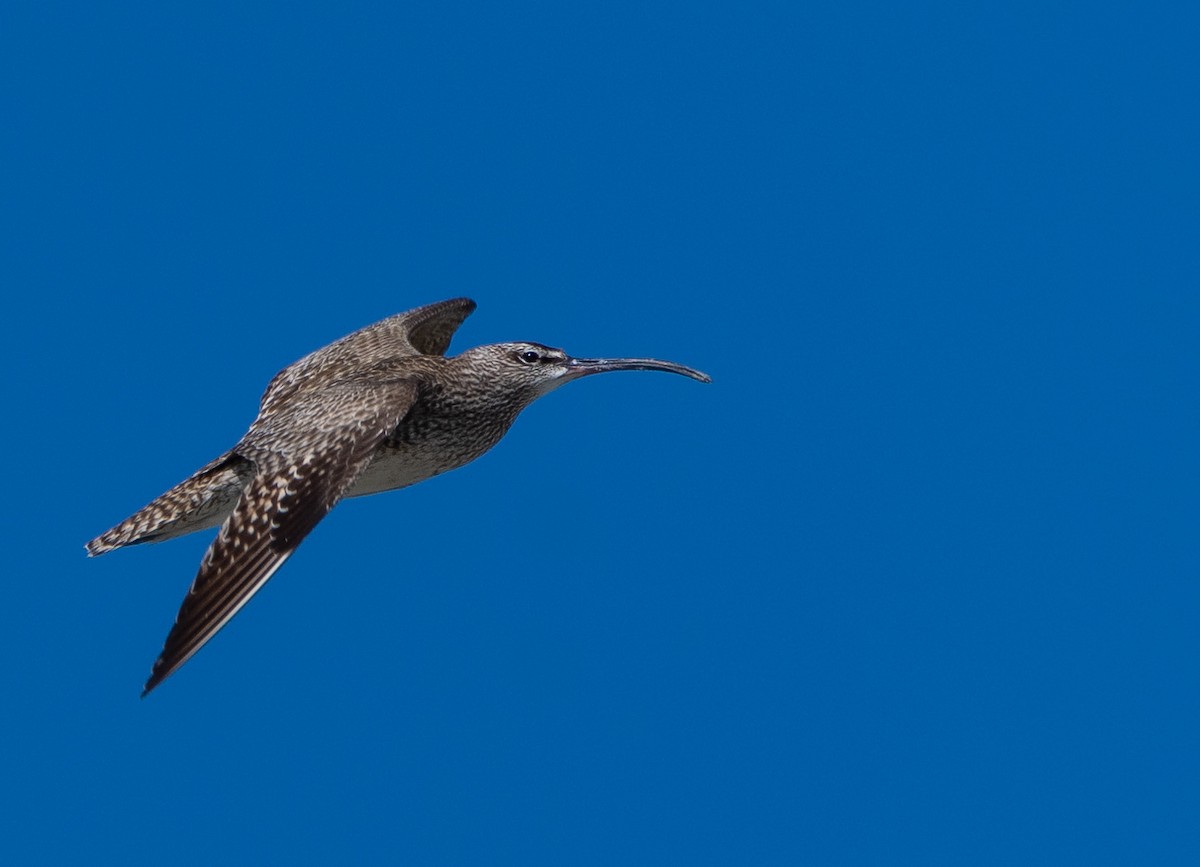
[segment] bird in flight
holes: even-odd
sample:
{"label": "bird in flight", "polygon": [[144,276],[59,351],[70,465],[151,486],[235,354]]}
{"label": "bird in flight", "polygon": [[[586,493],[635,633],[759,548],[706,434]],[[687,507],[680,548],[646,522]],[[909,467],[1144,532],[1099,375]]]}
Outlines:
{"label": "bird in flight", "polygon": [[456,298],[401,313],[354,332],[290,364],[272,379],[261,399],[257,417],[238,444],[111,529],[85,544],[90,557],[138,543],[157,542],[219,525],[142,692],[143,697],[184,664],[232,618],[290,556],[303,539],[339,500],[405,487],[469,463],[499,442],[519,413],[540,396],[585,375],[618,370],[662,370],[709,382],[708,375],[676,363],[646,358],[586,359],[538,343],[514,342],[479,346],[452,357],[444,357],[454,332],[477,305],[468,298]]}

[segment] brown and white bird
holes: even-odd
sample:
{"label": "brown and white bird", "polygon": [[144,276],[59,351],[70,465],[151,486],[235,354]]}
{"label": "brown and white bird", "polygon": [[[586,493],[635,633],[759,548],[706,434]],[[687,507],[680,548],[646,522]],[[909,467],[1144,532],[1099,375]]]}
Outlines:
{"label": "brown and white bird", "polygon": [[85,546],[92,557],[128,545],[166,540],[220,524],[142,693],[143,697],[194,655],[262,587],[338,500],[409,486],[472,461],[498,443],[523,408],[557,387],[586,375],[615,370],[663,370],[709,383],[709,376],[680,364],[644,358],[582,359],[538,343],[518,342],[480,346],[449,358],[443,356],[455,331],[477,305],[470,299],[458,298],[414,309],[363,328],[291,364],[272,379],[261,400],[258,416],[237,445]]}

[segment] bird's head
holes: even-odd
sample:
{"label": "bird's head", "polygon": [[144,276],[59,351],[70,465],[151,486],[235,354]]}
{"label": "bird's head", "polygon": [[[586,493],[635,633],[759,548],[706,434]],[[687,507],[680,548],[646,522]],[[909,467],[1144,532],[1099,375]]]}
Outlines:
{"label": "bird's head", "polygon": [[712,381],[706,374],[676,363],[646,358],[587,359],[569,356],[563,350],[531,342],[508,342],[477,347],[463,353],[459,357],[469,369],[473,369],[493,384],[498,381],[531,401],[567,383],[591,374],[619,370],[657,370],[684,375],[702,382]]}

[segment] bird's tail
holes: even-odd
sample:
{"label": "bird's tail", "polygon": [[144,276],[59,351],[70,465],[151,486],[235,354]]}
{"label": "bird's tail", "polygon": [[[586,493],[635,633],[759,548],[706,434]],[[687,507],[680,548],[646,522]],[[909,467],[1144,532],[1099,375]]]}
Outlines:
{"label": "bird's tail", "polygon": [[118,548],[140,543],[160,541],[217,525],[233,510],[244,488],[254,476],[253,463],[230,451],[203,467],[189,478],[172,488],[132,515],[109,530],[86,543],[87,555],[96,556]]}

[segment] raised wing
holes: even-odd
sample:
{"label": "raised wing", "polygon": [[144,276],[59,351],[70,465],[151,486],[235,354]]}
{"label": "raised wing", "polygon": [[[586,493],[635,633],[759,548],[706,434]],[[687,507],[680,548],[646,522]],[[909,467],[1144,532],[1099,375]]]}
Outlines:
{"label": "raised wing", "polygon": [[360,329],[300,359],[282,370],[271,380],[260,401],[260,412],[272,410],[287,403],[300,393],[381,362],[416,355],[441,355],[445,353],[455,331],[477,306],[470,298],[456,298],[414,309],[385,319]]}
{"label": "raised wing", "polygon": [[457,298],[426,306],[392,318],[400,328],[406,329],[409,343],[421,354],[434,355],[444,355],[456,330],[477,306],[470,298]]}
{"label": "raised wing", "polygon": [[287,559],[303,539],[332,508],[365,467],[377,447],[409,410],[417,393],[416,384],[403,380],[389,383],[348,382],[333,386],[271,417],[259,419],[234,451],[255,463],[256,474],[206,553],[142,693],[143,697],[188,660],[231,619]]}

